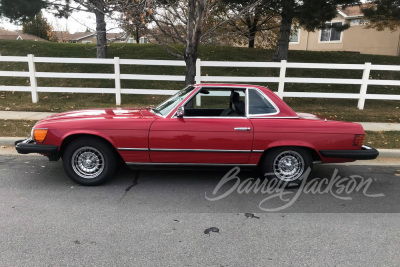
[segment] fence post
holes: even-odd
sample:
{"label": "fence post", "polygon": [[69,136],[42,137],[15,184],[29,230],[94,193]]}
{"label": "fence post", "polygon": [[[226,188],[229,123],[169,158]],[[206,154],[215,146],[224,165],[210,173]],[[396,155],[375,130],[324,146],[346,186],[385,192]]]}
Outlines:
{"label": "fence post", "polygon": [[32,54],[28,54],[28,63],[30,82],[31,87],[32,103],[37,103],[39,99],[38,100],[37,85],[37,81],[35,75],[36,69],[35,71],[34,55]]}
{"label": "fence post", "polygon": [[[195,80],[196,84],[200,84],[201,82],[201,59],[198,58],[196,62],[196,73]],[[196,99],[196,106],[201,106],[201,94],[197,94]]]}
{"label": "fence post", "polygon": [[282,100],[283,98],[284,86],[285,82],[286,70],[287,61],[282,59],[281,64],[279,79],[278,91],[278,95]]}
{"label": "fence post", "polygon": [[120,72],[120,58],[118,57],[114,57],[114,62],[115,80],[115,89],[116,101],[116,105],[121,105],[121,89]]}
{"label": "fence post", "polygon": [[371,66],[371,63],[367,62],[366,61],[364,70],[363,72],[362,81],[360,89],[360,97],[358,103],[358,108],[361,110],[365,109],[364,108],[367,91],[368,84]]}

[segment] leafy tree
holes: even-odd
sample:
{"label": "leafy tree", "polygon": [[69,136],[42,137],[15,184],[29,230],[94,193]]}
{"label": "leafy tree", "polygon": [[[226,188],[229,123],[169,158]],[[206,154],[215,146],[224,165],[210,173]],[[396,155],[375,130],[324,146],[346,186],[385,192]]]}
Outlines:
{"label": "leafy tree", "polygon": [[45,19],[40,11],[37,15],[36,15],[31,19],[24,21],[22,25],[23,27],[22,29],[24,33],[31,34],[47,40],[50,40],[52,29],[51,25],[48,23],[46,17]]}
{"label": "leafy tree", "polygon": [[[70,12],[75,10],[88,12],[94,14],[96,19],[96,26],[97,48],[97,58],[105,58],[107,54],[106,22],[105,18],[113,18],[113,14],[117,12],[122,12],[128,9],[128,7],[133,8],[142,8],[147,1],[152,2],[149,0],[57,0],[60,1],[65,1],[65,5],[56,5],[59,14],[65,17],[69,16]],[[73,7],[72,2],[79,5],[77,7]]]}
{"label": "leafy tree", "polygon": [[24,21],[30,18],[32,18],[42,10],[48,6],[48,2],[45,0],[28,0],[30,1],[22,0],[0,0],[0,14],[1,16],[9,18],[11,21],[18,22]]}
{"label": "leafy tree", "polygon": [[[192,0],[184,1],[154,0],[151,7],[148,11],[149,18],[157,27],[146,29],[149,33],[168,53],[184,60],[186,65],[185,85],[196,83],[194,79],[196,72],[196,61],[198,57],[198,48],[203,34],[202,30],[207,12],[212,4],[210,0]],[[172,47],[168,46],[164,39],[160,36],[164,35],[175,41],[180,42],[184,44],[184,52],[178,51]]]}
{"label": "leafy tree", "polygon": [[[67,18],[73,11],[82,11],[94,14],[96,19],[96,26],[97,58],[105,58],[107,54],[106,22],[105,19],[107,15],[110,16],[115,10],[117,4],[123,1],[113,0],[59,0],[59,2],[53,2],[54,7],[58,16]],[[72,4],[72,3],[78,4],[76,6]]]}
{"label": "leafy tree", "polygon": [[[327,27],[324,22],[332,20],[338,14],[336,9],[338,5],[345,5],[357,4],[359,1],[349,0],[305,0],[301,1],[295,0],[269,0],[271,1],[266,1],[264,7],[280,15],[281,19],[280,32],[275,53],[273,57],[273,61],[287,60],[290,34],[293,21],[295,18],[299,25],[309,31],[313,31],[317,28],[322,28]],[[340,26],[328,26],[331,27],[335,27],[336,30],[342,31],[349,27],[349,25]]]}
{"label": "leafy tree", "polygon": [[[105,58],[107,51],[106,26],[105,16],[112,14],[117,6],[129,0],[28,0],[0,0],[1,5],[0,9],[1,15],[9,18],[14,21],[23,21],[34,16],[39,13],[42,9],[46,8],[50,9],[60,17],[68,17],[74,10],[90,12],[94,14],[96,18],[97,49],[97,58]],[[75,5],[71,4],[75,2]]]}
{"label": "leafy tree", "polygon": [[144,34],[148,18],[150,14],[146,12],[145,8],[146,6],[146,2],[142,0],[133,0],[129,3],[124,5],[120,5],[121,13],[124,15],[120,23],[120,26],[128,36],[133,36],[138,44],[140,40],[140,37]]}
{"label": "leafy tree", "polygon": [[[198,49],[200,44],[208,41],[208,40],[217,29],[228,20],[233,18],[226,18],[220,21],[214,21],[209,19],[218,4],[219,0],[153,0],[147,2],[145,7],[146,15],[143,17],[146,18],[146,31],[153,41],[159,44],[170,54],[185,61],[186,67],[185,83],[186,85],[195,83],[196,63],[198,56]],[[182,43],[184,47],[183,51],[170,44]],[[214,22],[210,25],[210,21]]]}
{"label": "leafy tree", "polygon": [[375,1],[370,1],[365,5],[364,5],[362,9],[364,16],[368,19],[369,23],[368,28],[374,28],[379,31],[381,31],[387,28],[394,32],[400,24],[400,0],[373,0]]}
{"label": "leafy tree", "polygon": [[[229,31],[237,34],[246,38],[248,42],[248,48],[254,48],[257,34],[262,32],[269,31],[279,28],[280,24],[279,25],[280,19],[276,13],[271,11],[268,7],[268,0],[262,0],[258,1],[250,0],[223,0],[227,7],[220,12],[224,17],[228,17],[230,13],[238,14],[242,13],[237,20],[229,20],[225,28]],[[243,13],[243,8],[248,6],[254,3],[254,8],[249,9]]]}

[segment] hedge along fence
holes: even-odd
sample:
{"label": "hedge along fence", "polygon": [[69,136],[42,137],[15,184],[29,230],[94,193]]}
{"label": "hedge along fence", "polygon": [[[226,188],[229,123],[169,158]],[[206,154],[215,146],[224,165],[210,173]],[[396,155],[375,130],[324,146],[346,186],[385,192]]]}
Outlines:
{"label": "hedge along fence", "polygon": [[[267,82],[278,83],[278,92],[274,92],[280,97],[349,99],[358,99],[358,108],[362,110],[367,99],[382,100],[400,100],[400,95],[380,94],[367,94],[368,85],[395,86],[400,86],[400,80],[384,80],[370,79],[370,70],[383,71],[400,71],[400,66],[394,65],[372,65],[371,63],[359,64],[300,63],[290,63],[284,60],[280,62],[252,62],[230,61],[202,61],[198,58],[195,80],[197,84],[218,82],[229,83],[263,83]],[[136,74],[122,74],[119,68],[123,65],[178,67],[185,67],[184,61],[172,60],[121,59],[117,57],[112,59],[76,58],[39,57],[30,54],[26,57],[16,56],[0,56],[0,62],[24,62],[28,64],[28,71],[0,71],[0,77],[22,77],[29,78],[30,86],[10,86],[0,85],[0,91],[14,91],[31,92],[33,104],[39,101],[38,92],[101,93],[116,94],[116,105],[121,105],[121,94],[128,94],[173,95],[178,90],[152,89],[135,89],[121,88],[121,80],[169,81],[185,82],[185,75],[158,75]],[[114,73],[76,73],[54,72],[36,72],[35,63],[87,64],[110,65],[114,67]],[[202,67],[271,68],[279,69],[279,77],[211,76],[202,76]],[[64,87],[41,87],[37,85],[37,78],[96,79],[115,80],[115,88]],[[286,77],[286,69],[314,69],[337,70],[357,70],[362,71],[362,77],[355,79]],[[286,92],[285,83],[304,84],[329,84],[360,85],[360,93],[337,93],[315,92]]]}

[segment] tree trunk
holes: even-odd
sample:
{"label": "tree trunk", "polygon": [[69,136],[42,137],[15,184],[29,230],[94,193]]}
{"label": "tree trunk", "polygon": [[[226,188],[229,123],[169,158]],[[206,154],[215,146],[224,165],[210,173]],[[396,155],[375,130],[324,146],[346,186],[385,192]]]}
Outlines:
{"label": "tree trunk", "polygon": [[140,40],[139,29],[138,25],[137,27],[136,25],[135,34],[136,43],[139,44]]}
{"label": "tree trunk", "polygon": [[286,17],[282,14],[282,22],[281,22],[279,38],[277,44],[276,51],[273,57],[273,61],[279,62],[279,61],[288,59],[288,54],[290,35],[293,17]]}
{"label": "tree trunk", "polygon": [[97,45],[97,58],[106,58],[107,52],[107,47],[106,30],[106,26],[104,10],[103,6],[101,1],[96,1],[96,7],[94,11],[96,18],[96,25]]}
{"label": "tree trunk", "polygon": [[248,47],[250,48],[254,48],[255,44],[255,37],[258,30],[258,22],[260,19],[261,7],[259,4],[255,9],[255,13],[253,18],[253,20],[249,14],[248,14],[245,16],[246,24],[248,28]]}
{"label": "tree trunk", "polygon": [[255,28],[251,28],[249,32],[249,36],[248,41],[249,41],[248,46],[248,48],[254,48],[255,44],[255,38],[257,30]]}
{"label": "tree trunk", "polygon": [[197,53],[196,54],[192,53],[188,53],[190,54],[185,54],[185,58],[184,58],[186,65],[185,85],[186,86],[191,84],[195,84],[196,69]]}
{"label": "tree trunk", "polygon": [[195,83],[196,67],[196,63],[198,56],[198,49],[202,32],[201,33],[201,28],[203,24],[205,11],[205,6],[206,0],[188,0],[188,13],[187,32],[185,48],[184,58],[186,65],[185,85],[193,84]]}

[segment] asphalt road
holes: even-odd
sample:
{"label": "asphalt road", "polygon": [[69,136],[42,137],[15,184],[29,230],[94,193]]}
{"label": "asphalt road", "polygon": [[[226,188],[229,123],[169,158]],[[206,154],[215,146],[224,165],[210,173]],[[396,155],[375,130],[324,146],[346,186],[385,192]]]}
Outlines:
{"label": "asphalt road", "polygon": [[[243,192],[247,178],[256,177],[254,172],[241,172],[236,175],[240,178],[227,183],[213,194],[214,190],[227,171],[140,170],[134,171],[120,169],[112,181],[103,186],[85,187],[74,184],[64,173],[61,162],[48,162],[45,157],[8,155],[0,154],[0,266],[273,266],[400,266],[400,166],[321,165],[316,167],[304,187],[284,189],[281,201],[271,185],[270,192]],[[316,178],[336,179],[337,184],[327,191],[310,189],[313,183],[316,189]],[[261,209],[282,208],[292,200],[292,204],[276,213],[266,212]],[[205,199],[221,196],[229,190],[233,192],[224,198],[214,201]],[[357,181],[358,192],[354,189],[351,181]],[[234,187],[236,182],[243,187]]]}

